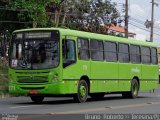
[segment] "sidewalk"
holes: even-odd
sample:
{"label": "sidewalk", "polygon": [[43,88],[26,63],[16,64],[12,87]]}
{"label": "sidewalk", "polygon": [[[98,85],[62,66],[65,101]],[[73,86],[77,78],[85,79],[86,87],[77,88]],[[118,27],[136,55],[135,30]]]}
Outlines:
{"label": "sidewalk", "polygon": [[1,65],[0,67],[0,98],[4,98],[9,96],[8,93],[8,76],[6,71],[6,67],[4,71],[4,69]]}
{"label": "sidewalk", "polygon": [[9,94],[5,94],[1,93],[3,94],[0,93],[0,99],[7,98],[11,96]]}

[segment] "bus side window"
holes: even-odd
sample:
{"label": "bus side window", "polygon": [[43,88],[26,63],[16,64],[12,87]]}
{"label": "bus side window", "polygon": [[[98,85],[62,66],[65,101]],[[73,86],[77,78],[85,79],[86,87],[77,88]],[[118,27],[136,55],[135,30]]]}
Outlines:
{"label": "bus side window", "polygon": [[142,46],[141,49],[141,55],[142,63],[145,64],[150,64],[151,62],[151,52],[150,47]]}
{"label": "bus side window", "polygon": [[62,50],[63,54],[62,52],[63,58],[63,67],[66,67],[76,62],[76,54],[75,50],[76,52],[75,47],[75,42],[72,40],[63,40],[62,42],[62,46],[63,52]]}
{"label": "bus side window", "polygon": [[156,65],[157,63],[158,65],[157,53],[157,49],[155,48],[151,48],[151,60],[152,64]]}
{"label": "bus side window", "polygon": [[89,60],[90,59],[89,52],[89,43],[88,39],[80,38],[78,38],[78,56],[80,60]]}

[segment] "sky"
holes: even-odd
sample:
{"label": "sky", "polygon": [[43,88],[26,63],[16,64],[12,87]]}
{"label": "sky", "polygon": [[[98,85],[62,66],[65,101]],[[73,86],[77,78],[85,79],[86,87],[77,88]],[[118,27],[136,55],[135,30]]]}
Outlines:
{"label": "sky", "polygon": [[[151,1],[153,0],[128,0],[129,2],[129,31],[132,32],[136,33],[136,39],[146,41],[146,40],[150,40],[150,29],[146,28],[144,24],[147,19],[150,20],[151,20]],[[159,4],[159,6],[154,5],[154,29],[153,42],[157,44],[160,47],[160,0],[155,0],[155,2]],[[122,11],[124,8],[123,4],[125,4],[125,0],[111,0],[111,2],[116,2],[117,4],[117,8],[120,12],[121,15],[125,14]]]}

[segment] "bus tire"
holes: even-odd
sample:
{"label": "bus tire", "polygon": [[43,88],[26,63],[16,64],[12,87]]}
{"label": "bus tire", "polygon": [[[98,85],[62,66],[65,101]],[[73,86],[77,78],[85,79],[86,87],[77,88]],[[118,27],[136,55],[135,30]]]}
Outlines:
{"label": "bus tire", "polygon": [[77,102],[82,103],[86,101],[88,96],[88,85],[86,81],[84,80],[80,80],[78,84],[78,89],[77,93],[74,97],[75,102]]}
{"label": "bus tire", "polygon": [[129,93],[129,97],[134,99],[135,98],[138,96],[139,89],[139,85],[137,79],[133,79],[131,85],[131,91]]}
{"label": "bus tire", "polygon": [[44,96],[30,96],[31,100],[35,103],[37,104],[42,103],[42,102],[44,98]]}

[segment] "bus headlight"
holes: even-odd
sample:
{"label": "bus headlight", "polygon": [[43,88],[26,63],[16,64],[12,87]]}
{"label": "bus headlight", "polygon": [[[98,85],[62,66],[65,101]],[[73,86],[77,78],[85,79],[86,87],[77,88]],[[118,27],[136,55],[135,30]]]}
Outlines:
{"label": "bus headlight", "polygon": [[15,81],[12,75],[10,73],[9,78],[10,83],[11,82],[15,82]]}
{"label": "bus headlight", "polygon": [[53,80],[54,78],[54,82],[57,82],[58,80],[58,74],[55,74]]}

